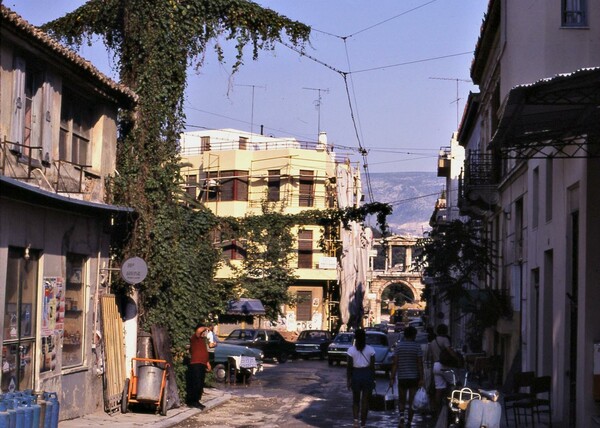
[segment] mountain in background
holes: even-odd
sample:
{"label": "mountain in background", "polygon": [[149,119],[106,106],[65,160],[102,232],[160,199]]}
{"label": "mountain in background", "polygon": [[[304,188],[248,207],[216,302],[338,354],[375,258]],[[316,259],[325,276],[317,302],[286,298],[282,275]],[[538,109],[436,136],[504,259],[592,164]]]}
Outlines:
{"label": "mountain in background", "polygon": [[[393,172],[389,173],[369,173],[374,201],[392,204],[393,213],[387,218],[392,234],[421,237],[424,231],[430,230],[429,221],[434,209],[435,203],[445,186],[445,179],[438,177],[436,172]],[[368,201],[368,191],[363,173],[363,190]],[[370,224],[375,225],[374,219]]]}

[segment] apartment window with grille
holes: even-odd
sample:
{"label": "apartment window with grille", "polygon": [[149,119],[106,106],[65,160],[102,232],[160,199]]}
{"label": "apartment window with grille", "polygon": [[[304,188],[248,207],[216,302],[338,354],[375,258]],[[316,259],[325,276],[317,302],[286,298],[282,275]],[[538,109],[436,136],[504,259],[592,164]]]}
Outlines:
{"label": "apartment window with grille", "polygon": [[87,165],[90,163],[91,145],[91,112],[86,102],[65,91],[62,98],[61,113],[61,119],[59,143],[59,159],[71,162],[80,165]]}
{"label": "apartment window with grille", "polygon": [[[217,178],[217,173],[211,173],[208,177],[208,183],[215,184],[216,192],[210,191],[208,193],[208,201],[248,201],[248,171],[222,171],[219,178]],[[216,180],[214,182],[210,179]]]}
{"label": "apartment window with grille", "polygon": [[267,199],[269,202],[280,201],[280,189],[281,183],[280,170],[268,170],[268,180]]}
{"label": "apartment window with grille", "polygon": [[562,0],[562,21],[561,23],[563,27],[587,27],[587,0]]}
{"label": "apartment window with grille", "polygon": [[201,139],[201,150],[202,152],[206,151],[210,151],[211,149],[210,136],[202,136]]}
{"label": "apartment window with grille", "polygon": [[310,321],[312,318],[312,291],[298,291],[297,296],[298,300],[296,308],[296,321]]}
{"label": "apartment window with grille", "polygon": [[300,170],[299,191],[299,206],[304,207],[310,207],[314,206],[314,188],[315,184],[314,175],[314,171],[308,170]]}
{"label": "apartment window with grille", "polygon": [[300,230],[298,233],[298,268],[312,268],[313,244],[313,230]]}

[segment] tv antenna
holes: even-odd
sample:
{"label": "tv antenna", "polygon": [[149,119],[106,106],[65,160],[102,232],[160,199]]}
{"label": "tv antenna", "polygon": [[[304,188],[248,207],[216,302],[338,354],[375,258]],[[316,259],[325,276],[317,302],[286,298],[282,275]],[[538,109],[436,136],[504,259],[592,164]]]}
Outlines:
{"label": "tv antenna", "polygon": [[459,121],[459,100],[462,98],[459,98],[459,82],[466,82],[471,83],[471,80],[464,79],[458,78],[433,77],[432,77],[429,77],[429,79],[442,80],[446,80],[455,81],[456,83],[456,99],[451,103],[456,103],[456,111],[457,129],[458,131]]}
{"label": "tv antenna", "polygon": [[317,91],[318,93],[318,97],[315,103],[318,113],[318,131],[317,136],[320,135],[321,130],[320,121],[320,110],[322,101],[321,92],[328,93],[329,93],[329,89],[303,87],[303,89],[308,90]]}
{"label": "tv antenna", "polygon": [[246,87],[250,87],[252,88],[251,107],[251,119],[250,123],[251,127],[250,134],[251,132],[251,138],[252,140],[253,132],[253,122],[254,102],[254,98],[255,88],[265,88],[264,86],[252,85],[247,85],[239,84],[241,85],[236,85],[234,86]]}

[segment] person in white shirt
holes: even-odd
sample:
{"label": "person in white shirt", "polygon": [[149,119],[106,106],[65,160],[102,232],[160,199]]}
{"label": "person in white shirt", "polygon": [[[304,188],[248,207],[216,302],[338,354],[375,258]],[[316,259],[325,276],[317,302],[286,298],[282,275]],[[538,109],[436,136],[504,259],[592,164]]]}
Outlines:
{"label": "person in white shirt", "polygon": [[373,389],[375,380],[375,352],[374,348],[366,344],[366,333],[364,329],[358,329],[355,333],[355,340],[354,344],[347,352],[347,388],[352,391],[353,398],[352,401],[352,406],[354,422],[354,427],[359,427],[359,414],[360,416],[360,426],[365,428],[369,405],[369,399]]}

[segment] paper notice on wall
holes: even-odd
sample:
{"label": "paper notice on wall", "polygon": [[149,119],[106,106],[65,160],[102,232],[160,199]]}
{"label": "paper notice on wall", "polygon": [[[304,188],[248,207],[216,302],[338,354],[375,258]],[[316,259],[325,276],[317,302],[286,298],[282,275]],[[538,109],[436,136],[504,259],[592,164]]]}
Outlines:
{"label": "paper notice on wall", "polygon": [[49,336],[58,331],[62,331],[64,328],[64,314],[65,309],[64,302],[64,279],[61,277],[45,277],[43,281],[44,291],[43,291],[42,314],[42,319],[41,332],[42,336]]}

